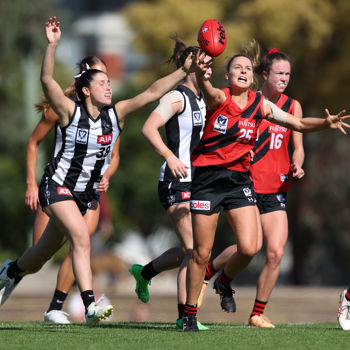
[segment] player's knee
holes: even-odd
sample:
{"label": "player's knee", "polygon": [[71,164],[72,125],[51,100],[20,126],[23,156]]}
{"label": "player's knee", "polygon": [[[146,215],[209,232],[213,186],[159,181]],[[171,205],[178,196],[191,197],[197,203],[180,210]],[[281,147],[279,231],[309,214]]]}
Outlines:
{"label": "player's knee", "polygon": [[282,247],[281,249],[278,249],[267,252],[266,257],[267,255],[267,263],[274,267],[274,268],[278,268],[280,266],[283,256],[284,252]]}
{"label": "player's knee", "polygon": [[205,266],[208,264],[210,258],[211,252],[212,251],[204,248],[201,249],[197,249],[193,251],[193,256],[195,261],[198,265]]}
{"label": "player's knee", "polygon": [[251,258],[255,256],[258,252],[259,251],[257,247],[252,245],[244,245],[238,249],[239,253],[241,253],[241,254]]}
{"label": "player's knee", "polygon": [[73,237],[72,238],[72,251],[77,250],[81,251],[86,252],[90,251],[90,238],[87,232],[83,232],[80,234],[76,235]]}

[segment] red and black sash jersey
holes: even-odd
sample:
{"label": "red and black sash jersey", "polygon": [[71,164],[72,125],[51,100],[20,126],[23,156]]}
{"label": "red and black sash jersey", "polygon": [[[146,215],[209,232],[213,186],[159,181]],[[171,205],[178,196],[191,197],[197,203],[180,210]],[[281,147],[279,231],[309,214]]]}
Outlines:
{"label": "red and black sash jersey", "polygon": [[249,170],[250,164],[250,150],[253,149],[258,127],[264,117],[263,102],[263,97],[261,93],[249,90],[248,95],[248,102],[244,108],[240,108],[233,100],[230,93],[230,88],[223,88],[226,99],[218,108],[212,111],[207,110],[207,117],[201,140],[199,144],[194,150],[192,154],[192,164],[195,166],[208,166],[215,165],[222,166],[228,169],[239,171],[245,171]]}
{"label": "red and black sash jersey", "polygon": [[[286,192],[289,190],[291,182],[291,176],[290,159],[288,150],[288,146],[291,133],[291,129],[286,128],[270,122],[264,119],[259,127],[259,134],[254,147],[254,156],[251,167],[252,179],[254,183],[254,188],[257,193],[271,193]],[[294,115],[295,104],[295,100],[281,93],[276,105],[284,111]]]}

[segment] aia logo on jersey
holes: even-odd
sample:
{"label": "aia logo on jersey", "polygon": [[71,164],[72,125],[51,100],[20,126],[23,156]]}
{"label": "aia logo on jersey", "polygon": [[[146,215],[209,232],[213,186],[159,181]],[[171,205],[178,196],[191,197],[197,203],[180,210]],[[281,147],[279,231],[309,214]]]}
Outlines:
{"label": "aia logo on jersey", "polygon": [[203,201],[195,200],[191,200],[190,204],[190,208],[194,210],[204,210],[209,211],[210,209],[210,201]]}
{"label": "aia logo on jersey", "polygon": [[84,129],[78,128],[76,136],[76,143],[83,144],[87,144],[88,142],[88,137],[89,133],[88,129]]}
{"label": "aia logo on jersey", "polygon": [[214,125],[213,130],[224,134],[226,133],[228,123],[228,119],[227,117],[220,114],[216,119]]}
{"label": "aia logo on jersey", "polygon": [[193,126],[201,126],[202,124],[202,119],[200,111],[193,111]]}
{"label": "aia logo on jersey", "polygon": [[97,138],[97,143],[100,144],[107,145],[105,144],[110,144],[112,142],[112,138],[113,134],[111,133],[112,134],[102,135],[98,135]]}
{"label": "aia logo on jersey", "polygon": [[68,188],[64,187],[58,187],[57,190],[58,195],[65,195],[72,196],[72,194],[70,190]]}
{"label": "aia logo on jersey", "polygon": [[186,191],[181,193],[182,197],[182,200],[190,199],[191,193],[192,192]]}

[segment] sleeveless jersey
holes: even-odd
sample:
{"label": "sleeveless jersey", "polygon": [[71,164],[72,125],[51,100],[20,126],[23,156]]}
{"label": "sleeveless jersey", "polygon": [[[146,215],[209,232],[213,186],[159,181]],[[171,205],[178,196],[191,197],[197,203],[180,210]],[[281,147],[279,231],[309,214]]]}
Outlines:
{"label": "sleeveless jersey", "polygon": [[193,169],[190,158],[193,150],[199,143],[202,134],[205,121],[206,108],[202,93],[198,99],[194,92],[185,86],[181,85],[174,90],[178,91],[183,95],[184,103],[183,111],[180,113],[175,115],[165,124],[165,128],[168,148],[186,165],[190,168],[187,169],[187,177],[185,178],[178,179],[173,176],[166,162],[162,165],[160,173],[159,181],[184,182],[191,182],[192,178]]}
{"label": "sleeveless jersey", "polygon": [[209,166],[213,165],[222,166],[230,170],[243,171],[249,170],[250,166],[250,150],[253,149],[258,127],[264,117],[263,102],[263,97],[261,93],[249,90],[248,93],[248,101],[246,105],[242,110],[233,100],[230,93],[230,88],[223,88],[226,99],[218,108],[212,111],[207,111],[207,120],[204,129],[202,138],[197,148],[193,151],[192,160],[194,166]]}
{"label": "sleeveless jersey", "polygon": [[[256,141],[254,149],[254,156],[251,167],[252,179],[254,183],[254,188],[257,193],[273,193],[286,192],[289,190],[291,182],[290,163],[288,148],[289,141],[292,130],[264,120],[259,127],[259,135]],[[276,105],[287,113],[294,114],[295,100],[281,93]]]}
{"label": "sleeveless jersey", "polygon": [[114,144],[119,136],[121,131],[119,127],[117,115],[115,108],[111,105],[103,108],[98,118],[94,119],[89,115],[82,103],[76,102],[75,110],[73,114],[72,119],[66,127],[60,128],[61,136],[56,134],[56,141],[55,154],[45,169],[44,176],[50,177],[57,183],[74,191],[81,192],[96,189],[104,173],[110,164],[112,149]]}
{"label": "sleeveless jersey", "polygon": [[[54,150],[54,154],[53,156],[55,157],[61,148],[62,146],[62,134],[60,124],[58,120],[55,125],[55,141]],[[68,96],[68,97],[75,103],[79,101],[76,94],[72,94],[74,95]]]}

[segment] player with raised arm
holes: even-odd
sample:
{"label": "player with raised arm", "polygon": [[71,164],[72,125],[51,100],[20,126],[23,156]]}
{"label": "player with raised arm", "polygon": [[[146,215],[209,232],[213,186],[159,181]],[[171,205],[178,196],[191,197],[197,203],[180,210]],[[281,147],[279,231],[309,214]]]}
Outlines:
{"label": "player with raised arm", "polygon": [[20,276],[38,271],[42,266],[61,246],[68,239],[72,246],[73,270],[86,311],[86,320],[89,325],[94,325],[111,314],[114,308],[110,305],[101,306],[95,299],[92,289],[92,277],[90,263],[90,240],[88,227],[83,217],[95,195],[95,191],[110,163],[112,149],[127,121],[144,107],[158,99],[186,77],[192,65],[192,59],[190,55],[179,69],[154,83],[146,90],[130,99],[120,101],[112,105],[112,91],[108,77],[103,71],[92,69],[83,72],[76,80],[76,91],[80,101],[74,101],[66,96],[60,86],[53,78],[56,49],[61,36],[60,24],[54,17],[49,19],[45,26],[48,43],[42,66],[41,79],[44,92],[50,105],[58,115],[63,136],[62,148],[46,167],[39,190],[40,204],[50,220],[42,236],[36,245],[28,249],[15,261],[5,261],[0,270],[0,290],[5,288],[1,302],[3,304],[12,292]]}

